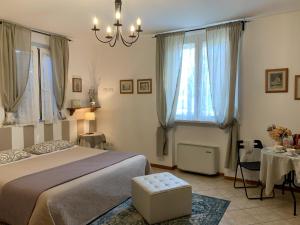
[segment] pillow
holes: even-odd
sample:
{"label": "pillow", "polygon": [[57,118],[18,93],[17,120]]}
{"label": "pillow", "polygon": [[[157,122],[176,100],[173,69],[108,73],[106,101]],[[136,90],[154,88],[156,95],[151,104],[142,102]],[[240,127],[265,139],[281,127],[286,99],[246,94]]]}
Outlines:
{"label": "pillow", "polygon": [[61,150],[72,147],[74,145],[70,143],[70,142],[62,140],[59,140],[55,141],[50,141],[34,145],[26,148],[23,150],[29,153],[39,155],[53,152]]}
{"label": "pillow", "polygon": [[8,150],[6,151],[1,151],[0,154],[0,164],[5,164],[27,158],[31,156],[32,155],[24,151],[20,150]]}

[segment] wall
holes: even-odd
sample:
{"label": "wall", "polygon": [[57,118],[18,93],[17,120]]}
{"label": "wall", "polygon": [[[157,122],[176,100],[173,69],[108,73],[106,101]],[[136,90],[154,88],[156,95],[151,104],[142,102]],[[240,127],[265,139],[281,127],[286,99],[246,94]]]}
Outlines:
{"label": "wall", "polygon": [[[142,153],[146,155],[152,163],[171,164],[171,159],[172,155],[162,161],[156,158],[156,153],[155,134],[158,123],[156,113],[156,103],[155,94],[156,90],[155,79],[155,39],[146,35],[141,38],[133,47],[129,48],[121,46],[120,43],[114,49],[100,43],[96,50],[98,52],[97,69],[97,75],[100,79],[99,94],[100,102],[102,107],[98,112],[98,130],[104,132],[109,141],[113,143],[115,149],[127,151],[133,151]],[[152,78],[153,94],[137,94],[136,85],[137,79],[142,79],[145,78]],[[120,94],[119,87],[119,82],[123,79],[134,79],[134,94]]]}
{"label": "wall", "polygon": [[[243,138],[260,138],[268,145],[274,144],[266,132],[266,128],[273,123],[291,128],[293,132],[300,133],[300,121],[298,120],[300,109],[300,102],[294,99],[294,76],[300,73],[300,28],[299,24],[300,18],[300,11],[291,13],[262,18],[248,24],[245,31],[242,55],[241,104],[241,134]],[[289,68],[289,92],[285,93],[265,94],[265,69],[271,69],[274,68]]]}
{"label": "wall", "polygon": [[[242,45],[241,58],[240,101],[241,123],[241,138],[248,140],[258,138],[268,145],[273,144],[266,131],[267,126],[274,123],[289,127],[295,132],[300,133],[300,123],[297,119],[300,109],[300,102],[293,100],[294,86],[294,75],[300,72],[300,43],[299,39],[300,31],[298,24],[300,20],[300,11],[296,12],[260,18],[247,24]],[[98,112],[99,120],[98,125],[100,130],[106,133],[117,149],[138,151],[147,155],[151,162],[172,166],[174,156],[171,148],[170,156],[162,160],[156,158],[155,147],[155,131],[157,124],[157,119],[155,109],[155,94],[148,96],[133,95],[125,96],[119,94],[119,80],[131,78],[152,78],[154,82],[154,94],[155,92],[155,40],[148,36],[141,39],[136,46],[129,49],[120,47],[111,49],[102,45],[98,47],[97,75],[101,78],[99,94],[103,108]],[[224,164],[227,142],[227,133],[215,127],[199,125],[185,125],[179,124],[174,133],[174,142],[175,146],[180,142],[219,146],[220,150],[220,171],[228,175],[233,175],[224,169]],[[289,93],[265,94],[265,69],[286,67],[290,68],[289,85]]]}

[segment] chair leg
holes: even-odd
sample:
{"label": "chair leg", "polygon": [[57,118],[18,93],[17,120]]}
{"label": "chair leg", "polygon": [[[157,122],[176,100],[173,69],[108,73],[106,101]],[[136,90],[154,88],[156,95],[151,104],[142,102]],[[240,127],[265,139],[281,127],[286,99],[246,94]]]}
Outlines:
{"label": "chair leg", "polygon": [[236,186],[237,174],[238,169],[239,165],[238,163],[236,169],[235,173],[234,184],[234,188],[240,188]]}
{"label": "chair leg", "polygon": [[246,183],[245,182],[243,173],[242,168],[243,167],[240,167],[242,178],[245,192],[247,198],[249,199],[247,191]]}
{"label": "chair leg", "polygon": [[234,181],[234,188],[238,189],[243,188],[245,188],[246,185],[246,188],[257,188],[261,185],[260,184],[258,181],[256,185],[251,185],[247,186],[245,181],[244,178],[243,174],[242,167],[240,167],[242,178],[242,180],[244,184],[245,185],[239,186],[236,185],[237,177],[237,173],[239,165],[238,165],[236,169]]}
{"label": "chair leg", "polygon": [[252,200],[261,200],[266,199],[273,198],[275,197],[275,193],[273,189],[273,196],[269,197],[263,197],[263,192],[264,188],[263,184],[262,187],[261,192],[259,197],[249,197],[247,192],[247,188],[257,188],[258,187],[261,185],[260,181],[258,181],[256,186],[249,186],[247,187],[246,184],[244,177],[243,171],[241,167],[241,173],[244,186],[245,192],[247,199]]}

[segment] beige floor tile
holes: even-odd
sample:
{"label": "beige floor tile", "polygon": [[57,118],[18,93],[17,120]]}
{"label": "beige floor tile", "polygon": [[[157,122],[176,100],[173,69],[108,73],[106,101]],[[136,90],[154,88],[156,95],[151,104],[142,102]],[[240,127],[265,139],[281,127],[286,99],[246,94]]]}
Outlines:
{"label": "beige floor tile", "polygon": [[[188,173],[177,170],[173,171],[168,171],[192,184],[193,192],[201,194],[228,200],[231,202],[224,216],[220,222],[220,225],[245,225],[252,224],[259,225],[257,224],[270,225],[300,225],[300,216],[293,216],[293,204],[290,192],[286,191],[284,196],[279,189],[275,191],[276,197],[273,199],[266,199],[262,201],[258,200],[248,200],[245,195],[244,189],[233,189],[233,181],[224,179],[222,176],[212,177]],[[260,189],[248,189],[249,196],[258,196],[260,193]],[[153,173],[164,172],[167,170],[164,170],[153,168]],[[300,194],[296,194],[299,204],[298,214],[300,215]]]}

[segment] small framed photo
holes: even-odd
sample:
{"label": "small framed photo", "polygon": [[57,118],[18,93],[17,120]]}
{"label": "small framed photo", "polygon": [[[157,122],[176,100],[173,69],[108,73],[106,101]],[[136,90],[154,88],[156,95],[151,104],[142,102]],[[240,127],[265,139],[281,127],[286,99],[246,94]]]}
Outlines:
{"label": "small framed photo", "polygon": [[134,90],[134,84],[133,80],[120,80],[120,94],[133,94]]}
{"label": "small framed photo", "polygon": [[140,94],[151,94],[152,92],[152,79],[138,79],[137,82],[137,93]]}
{"label": "small framed photo", "polygon": [[73,92],[82,92],[82,79],[80,78],[72,78],[72,88]]}
{"label": "small framed photo", "polygon": [[265,79],[265,92],[268,93],[275,93],[288,92],[288,68],[284,68],[282,69],[270,69],[266,70]]}
{"label": "small framed photo", "polygon": [[296,75],[295,78],[295,100],[300,100],[300,75]]}

